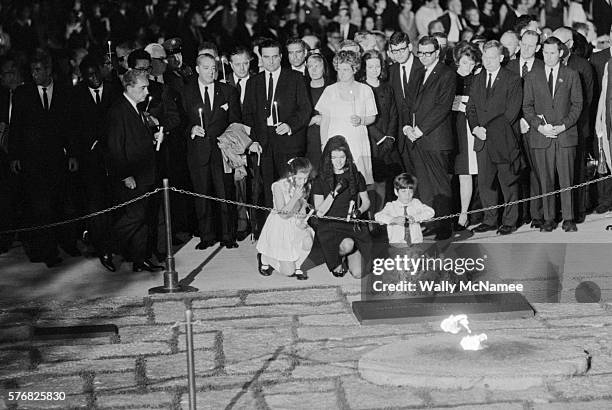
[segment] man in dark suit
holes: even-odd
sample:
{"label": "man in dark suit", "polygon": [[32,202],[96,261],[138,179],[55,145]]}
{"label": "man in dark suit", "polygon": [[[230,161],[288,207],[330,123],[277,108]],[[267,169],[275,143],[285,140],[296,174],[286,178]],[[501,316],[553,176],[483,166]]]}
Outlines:
{"label": "man in dark suit", "polygon": [[[31,61],[30,68],[34,83],[21,86],[15,92],[13,102],[11,126],[9,137],[9,155],[12,160],[11,166],[13,171],[21,173],[25,198],[25,226],[35,226],[57,221],[65,215],[66,170],[77,172],[78,164],[70,138],[68,118],[70,99],[70,89],[62,84],[53,81],[51,57],[44,53],[38,51]],[[32,262],[45,262],[49,268],[61,263],[57,248],[58,242],[68,254],[76,256],[80,254],[76,246],[76,237],[73,225],[27,233],[25,243],[26,251]]]}
{"label": "man in dark suit", "polygon": [[[534,68],[543,68],[544,64],[542,60],[536,58],[535,55],[540,49],[540,37],[538,33],[531,30],[526,30],[521,37],[520,44],[521,51],[519,58],[509,61],[505,67],[521,77],[523,85],[525,76]],[[524,198],[536,196],[540,195],[540,184],[535,166],[535,162],[531,155],[532,152],[529,146],[529,139],[527,135],[529,131],[529,125],[525,119],[521,108],[520,117],[520,127],[523,152],[528,163],[528,169],[524,170],[519,181],[519,197]],[[520,204],[523,221],[525,223],[531,222],[531,227],[539,229],[543,223],[542,199],[536,199]]]}
{"label": "man in dark suit", "polygon": [[340,25],[340,33],[342,37],[342,40],[353,40],[355,35],[358,31],[359,27],[351,23],[351,16],[349,8],[345,7],[341,7],[338,12],[338,21]]}
{"label": "man in dark suit", "polygon": [[[111,205],[112,193],[111,186],[107,173],[107,166],[104,156],[106,144],[106,119],[109,108],[122,93],[111,84],[103,81],[100,71],[101,60],[89,54],[83,60],[79,67],[84,80],[73,89],[71,115],[80,167],[80,177],[85,190],[85,202],[86,212],[90,213],[106,209]],[[111,224],[111,215],[106,213],[87,220],[87,229],[89,240],[94,247],[103,266],[110,271],[115,272],[112,256],[112,236],[108,228]]]}
{"label": "man in dark suit", "polygon": [[[422,64],[420,80],[416,97],[410,113],[413,120],[407,125],[403,124],[402,132],[407,138],[407,150],[415,175],[420,182],[418,194],[421,201],[434,209],[437,217],[450,214],[452,191],[450,182],[451,166],[451,155],[454,145],[451,122],[451,111],[455,90],[456,74],[444,64],[439,62],[439,46],[434,37],[425,36],[419,40],[417,54]],[[445,220],[429,228],[423,235],[436,233],[436,240],[446,240],[452,235],[451,220]]]}
{"label": "man in dark suit", "polygon": [[250,79],[247,84],[245,99],[243,106],[243,117],[244,123],[252,128],[251,136],[254,141],[250,148],[251,152],[261,152],[261,169],[264,187],[264,200],[266,206],[272,207],[273,203],[271,186],[274,181],[285,174],[287,161],[293,157],[304,156],[306,148],[306,128],[309,122],[312,110],[305,83],[301,74],[290,69],[281,67],[281,45],[272,39],[261,44],[261,53],[264,70]]}
{"label": "man in dark suit", "polygon": [[446,4],[447,6],[447,11],[436,19],[444,25],[444,31],[446,34],[451,47],[461,40],[461,33],[467,25],[462,16],[462,4],[461,0],[447,0]]}
{"label": "man in dark suit", "polygon": [[168,65],[166,71],[163,76],[164,78],[164,83],[180,94],[183,92],[185,85],[195,77],[195,75],[191,67],[183,63],[182,42],[180,38],[172,38],[165,41],[162,45],[167,54],[167,59]]}
{"label": "man in dark suit", "polygon": [[185,17],[184,22],[178,29],[179,36],[182,40],[182,47],[184,51],[183,55],[185,63],[192,68],[195,66],[199,46],[203,43],[208,40],[207,34],[203,28],[204,20],[201,13],[192,8]]}
{"label": "man in dark suit", "polygon": [[399,116],[399,122],[398,137],[396,145],[401,157],[404,169],[409,173],[414,174],[414,170],[411,163],[408,149],[411,143],[403,132],[404,125],[412,125],[412,113],[418,87],[422,81],[422,63],[412,55],[412,45],[407,34],[403,32],[395,32],[391,37],[389,41],[389,53],[396,62],[391,67],[389,73],[389,81],[393,88],[396,106]]}
{"label": "man in dark suit", "polygon": [[[217,67],[215,57],[206,53],[198,56],[196,70],[199,76],[185,88],[182,98],[183,108],[187,116],[187,159],[195,191],[199,193],[231,200],[235,197],[233,178],[233,171],[225,172],[221,150],[218,146],[217,139],[231,123],[240,122],[240,103],[236,89],[215,79]],[[236,243],[235,206],[224,203],[215,204],[211,201],[199,198],[196,201],[196,212],[198,220],[201,241],[195,248],[202,250],[212,246],[217,242],[215,232],[215,220],[220,220],[221,230],[221,245],[230,248],[238,248]],[[216,204],[220,211],[217,215],[213,210]]]}
{"label": "man in dark suit", "polygon": [[[572,185],[574,177],[574,167],[576,148],[580,142],[576,124],[582,110],[583,100],[582,89],[578,73],[562,64],[561,59],[565,45],[555,37],[551,37],[543,42],[544,69],[535,69],[526,76],[524,93],[523,110],[530,127],[530,143],[540,178],[542,194],[553,191],[555,186],[555,174],[558,174],[560,188],[565,188]],[[560,194],[564,231],[569,232],[577,230],[574,220],[574,211],[572,205],[572,193],[567,191]],[[556,211],[555,196],[543,197],[544,215],[545,221],[540,230],[546,232],[552,232],[556,227],[555,217]]]}
{"label": "man in dark suit", "polygon": [[[503,46],[496,40],[485,43],[482,60],[484,68],[479,75],[474,78],[466,110],[469,125],[475,138],[474,149],[477,153],[478,173],[478,188],[483,207],[498,206],[498,192],[496,188],[496,177],[502,190],[504,202],[508,203],[518,199],[518,179],[523,166],[519,138],[519,117],[522,101],[522,89],[520,76],[501,66],[503,58]],[[475,232],[484,232],[494,230],[503,235],[510,234],[516,230],[518,219],[518,205],[504,207],[501,227],[497,228],[498,210],[485,211],[483,222],[474,229]]]}
{"label": "man in dark suit", "polygon": [[235,44],[238,45],[249,48],[251,48],[253,40],[256,38],[259,32],[258,22],[259,18],[257,10],[250,7],[245,10],[244,15],[244,22],[237,25],[233,33],[233,36]]}
{"label": "man in dark suit", "polygon": [[[124,92],[110,108],[107,117],[107,147],[113,185],[117,202],[122,203],[140,196],[152,190],[156,180],[155,149],[163,140],[163,131],[152,134],[145,122],[144,116],[137,106],[146,99],[149,84],[146,72],[130,69],[122,78]],[[114,227],[117,240],[121,251],[126,259],[132,259],[134,272],[148,271],[153,272],[164,269],[160,266],[154,265],[149,259],[147,248],[149,226],[147,222],[151,217],[151,210],[149,198],[145,198],[119,209],[119,214]]]}

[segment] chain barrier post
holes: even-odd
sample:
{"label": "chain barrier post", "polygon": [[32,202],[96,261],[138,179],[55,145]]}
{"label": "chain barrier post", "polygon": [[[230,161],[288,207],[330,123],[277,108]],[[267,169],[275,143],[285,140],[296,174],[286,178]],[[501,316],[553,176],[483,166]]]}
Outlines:
{"label": "chain barrier post", "polygon": [[189,399],[189,410],[196,410],[196,395],[195,372],[194,353],[193,338],[193,334],[192,311],[189,309],[185,311],[186,324],[185,322],[186,336],[186,351],[187,355],[188,377]]}
{"label": "chain barrier post", "polygon": [[154,287],[149,289],[149,294],[160,294],[190,292],[198,291],[198,289],[194,287],[181,285],[178,280],[178,274],[175,269],[175,260],[173,255],[172,242],[171,216],[170,207],[170,190],[169,181],[166,177],[163,181],[164,205],[164,210],[166,235],[166,269],[164,272],[164,286]]}

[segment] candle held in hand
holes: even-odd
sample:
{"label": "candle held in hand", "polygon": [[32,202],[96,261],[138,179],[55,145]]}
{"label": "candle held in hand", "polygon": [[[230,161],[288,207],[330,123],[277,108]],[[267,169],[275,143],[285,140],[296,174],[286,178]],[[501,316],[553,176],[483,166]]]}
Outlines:
{"label": "candle held in hand", "polygon": [[277,101],[274,101],[274,106],[276,118],[276,124],[274,125],[278,125],[280,122],[280,120],[278,112],[278,108]]}
{"label": "candle held in hand", "polygon": [[107,42],[108,46],[108,52],[109,56],[112,55],[111,45],[111,41],[110,40]]}
{"label": "candle held in hand", "polygon": [[202,112],[203,111],[202,108],[198,108],[199,115],[200,121],[200,125],[203,129],[204,127]]}

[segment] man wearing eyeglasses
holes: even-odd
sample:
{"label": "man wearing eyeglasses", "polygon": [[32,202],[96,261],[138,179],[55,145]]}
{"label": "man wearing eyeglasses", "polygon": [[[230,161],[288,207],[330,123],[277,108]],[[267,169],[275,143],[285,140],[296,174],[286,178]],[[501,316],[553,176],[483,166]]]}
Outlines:
{"label": "man wearing eyeglasses", "polygon": [[413,56],[411,43],[407,34],[403,32],[396,32],[390,37],[388,49],[390,57],[396,62],[390,68],[389,80],[393,88],[396,106],[399,114],[399,120],[400,128],[398,132],[397,148],[401,156],[403,165],[405,170],[410,173],[414,172],[409,156],[408,149],[409,141],[402,130],[405,125],[412,125],[411,113],[419,84],[421,70],[423,66],[421,62]]}
{"label": "man wearing eyeglasses", "polygon": [[[587,60],[573,53],[572,50],[574,43],[573,38],[574,34],[572,30],[566,27],[561,27],[553,32],[553,36],[556,37],[564,43],[568,50],[567,54],[563,59],[567,67],[571,68],[578,72],[581,82],[583,98],[583,107],[577,124],[577,128],[579,136],[579,143],[576,149],[574,183],[578,184],[586,181],[587,177],[586,166],[586,158],[588,153],[592,154],[593,140],[592,142],[591,111],[591,105],[593,100],[594,90],[594,73],[593,68]],[[587,191],[588,187],[581,187],[573,191],[574,196],[575,220],[576,223],[582,223],[585,218],[587,207]]]}
{"label": "man wearing eyeglasses", "polygon": [[[450,213],[452,192],[450,183],[451,165],[451,153],[454,148],[451,120],[451,111],[454,98],[456,77],[454,72],[439,60],[440,46],[434,37],[427,36],[419,39],[417,55],[423,66],[420,71],[417,95],[410,114],[411,118],[408,124],[404,123],[402,131],[408,140],[408,153],[415,175],[420,182],[419,189],[420,200],[435,210],[436,216],[446,215]],[[451,220],[445,220],[427,228],[424,234],[436,234],[436,240],[446,240],[452,235]]]}

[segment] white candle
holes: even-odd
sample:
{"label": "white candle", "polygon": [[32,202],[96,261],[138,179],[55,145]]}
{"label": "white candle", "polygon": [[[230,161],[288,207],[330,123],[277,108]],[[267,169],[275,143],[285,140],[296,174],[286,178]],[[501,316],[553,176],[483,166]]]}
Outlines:
{"label": "white candle", "polygon": [[202,112],[202,108],[198,108],[199,116],[200,120],[200,124],[202,128],[204,128]]}
{"label": "white candle", "polygon": [[277,102],[275,100],[274,102],[274,106],[276,117],[277,124],[280,123],[280,118],[279,118]]}
{"label": "white candle", "polygon": [[225,70],[224,57],[221,57],[221,63],[222,69],[223,81],[226,82],[226,74]]}
{"label": "white candle", "polygon": [[[157,140],[156,147],[156,148],[157,153],[160,149],[160,146],[162,142],[162,140],[161,138]],[[163,126],[160,126],[159,132],[163,134]]]}
{"label": "white candle", "polygon": [[111,46],[111,42],[110,40],[107,42],[108,46],[108,54],[111,55],[112,55]]}
{"label": "white candle", "polygon": [[415,125],[415,113],[413,113],[412,118],[412,126],[414,129]]}
{"label": "white candle", "polygon": [[355,98],[355,96],[352,89],[351,88],[350,92],[352,99],[352,107],[353,115],[356,115]]}

